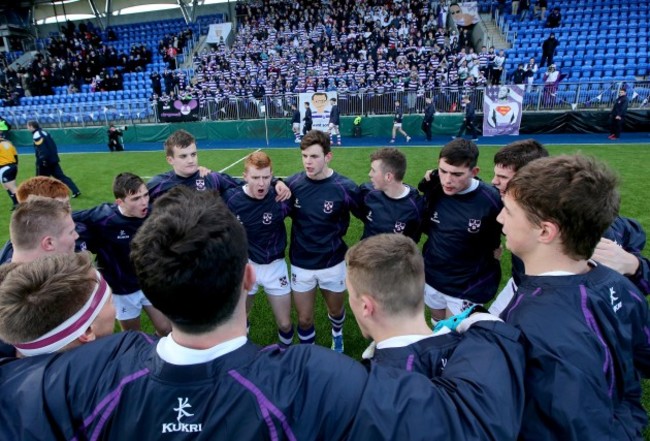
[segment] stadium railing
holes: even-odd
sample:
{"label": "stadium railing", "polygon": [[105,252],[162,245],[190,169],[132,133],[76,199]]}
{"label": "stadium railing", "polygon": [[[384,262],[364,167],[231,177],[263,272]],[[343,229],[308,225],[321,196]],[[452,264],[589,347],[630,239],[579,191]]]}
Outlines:
{"label": "stadium railing", "polygon": [[[1,108],[2,115],[14,125],[23,126],[30,119],[38,120],[44,127],[69,127],[102,126],[110,124],[143,124],[159,122],[158,107],[147,99],[80,103],[71,110],[70,105],[54,104]],[[630,83],[619,81],[582,83],[562,82],[554,86],[539,84],[524,86],[523,112],[557,112],[593,110],[609,110],[618,96],[619,88],[626,87],[630,109],[648,108],[650,97],[650,81]],[[423,93],[406,92],[338,93],[338,104],[342,116],[392,115],[395,109],[394,102],[400,100],[405,115],[424,113],[426,95],[433,97],[437,112],[446,113],[459,113],[463,111],[460,103],[463,95],[467,93],[475,105],[478,113],[482,112],[485,88],[477,88],[468,92],[459,87],[430,89]],[[303,107],[298,94],[291,93],[280,95],[267,95],[259,99],[249,96],[211,98],[197,103],[194,120],[206,121],[264,119],[280,119],[292,117],[291,103]]]}

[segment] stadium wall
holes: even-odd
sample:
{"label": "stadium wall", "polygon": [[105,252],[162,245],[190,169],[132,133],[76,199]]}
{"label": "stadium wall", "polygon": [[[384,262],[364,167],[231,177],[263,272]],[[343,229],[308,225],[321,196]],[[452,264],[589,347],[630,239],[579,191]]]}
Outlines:
{"label": "stadium wall", "polygon": [[[163,142],[175,130],[184,129],[190,132],[199,140],[229,141],[251,139],[265,139],[267,131],[269,139],[292,139],[293,135],[289,120],[281,119],[260,120],[253,120],[148,124],[139,124],[128,126],[128,130],[124,132],[124,143]],[[593,112],[532,113],[524,114],[520,132],[524,134],[565,133],[606,133],[609,128],[609,111],[595,111]],[[105,144],[107,140],[107,126],[46,129],[54,138],[58,144]],[[388,138],[392,134],[392,116],[363,117],[361,124],[362,137]],[[432,131],[434,135],[455,135],[462,122],[462,113],[436,115]],[[650,132],[650,110],[634,110],[627,113],[624,131],[633,132]],[[404,115],[403,126],[405,131],[411,135],[420,136],[422,115]],[[10,140],[17,146],[32,146],[31,133],[26,130],[12,130],[9,134]],[[341,134],[346,137],[353,137],[354,117],[341,117]],[[477,123],[482,124],[482,118],[478,117]]]}

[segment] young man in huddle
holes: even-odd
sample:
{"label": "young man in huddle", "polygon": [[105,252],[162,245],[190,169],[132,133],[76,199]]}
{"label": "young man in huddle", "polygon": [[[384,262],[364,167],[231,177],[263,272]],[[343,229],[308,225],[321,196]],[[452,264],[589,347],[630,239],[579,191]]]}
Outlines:
{"label": "young man in huddle", "polygon": [[496,218],[502,207],[497,189],[475,178],[479,171],[477,164],[479,153],[477,146],[473,142],[457,138],[445,145],[440,152],[437,173],[426,176],[419,186],[427,202],[426,232],[428,236],[423,248],[426,271],[425,303],[430,307],[433,321],[444,319],[448,315],[447,309],[455,316],[474,304],[484,304],[493,298],[499,285],[501,274],[500,262],[495,256],[500,246],[501,233]]}
{"label": "young man in huddle", "polygon": [[[275,347],[261,349],[247,340],[245,301],[255,279],[254,269],[248,263],[248,248],[245,230],[215,192],[197,192],[180,185],[160,198],[132,243],[132,259],[144,293],[172,322],[172,333],[156,342],[137,332],[119,333],[52,358],[41,359],[40,369],[28,378],[17,375],[8,383],[7,376],[13,368],[12,362],[0,367],[4,398],[9,402],[23,393],[21,404],[2,414],[4,431],[18,432],[12,439],[54,439],[125,438],[152,439],[163,435],[208,438],[217,435],[226,439],[249,440],[268,438],[309,440],[345,438],[353,421],[367,378],[366,370],[355,361],[318,346],[300,345],[285,350]],[[139,410],[133,413],[133,402],[138,402]]]}
{"label": "young man in huddle", "polygon": [[[645,296],[650,294],[650,260],[641,254],[646,242],[646,234],[642,226],[637,220],[624,217],[619,215],[605,232],[597,245],[591,258],[596,261],[613,269],[629,278]],[[494,157],[494,177],[491,182],[499,191],[503,197],[509,181],[514,177],[517,171],[530,162],[536,159],[549,156],[547,149],[534,139],[527,139],[509,144],[499,150]],[[497,315],[501,313],[511,300],[521,279],[525,272],[523,262],[516,255],[512,255],[512,277],[490,306],[490,312]]]}
{"label": "young man in huddle", "polygon": [[127,172],[116,175],[112,188],[116,203],[104,203],[93,208],[74,212],[73,218],[89,250],[96,254],[98,267],[113,290],[116,316],[123,330],[140,330],[140,318],[143,308],[149,317],[158,335],[167,335],[171,330],[169,320],[150,303],[141,290],[129,255],[131,250],[131,241],[149,214],[149,192],[144,182],[139,176]]}
{"label": "young man in huddle", "polygon": [[362,239],[381,233],[398,233],[406,235],[418,243],[421,236],[421,229],[424,212],[424,201],[415,188],[403,183],[407,165],[406,156],[396,148],[380,148],[370,155],[371,162],[369,175],[371,182],[362,184],[360,188],[362,197],[361,211],[353,213],[361,219],[364,224]]}
{"label": "young man in huddle", "polygon": [[273,175],[271,158],[264,152],[253,152],[245,158],[243,176],[246,183],[244,186],[228,190],[224,196],[225,202],[246,230],[248,241],[249,262],[254,267],[257,278],[247,297],[247,313],[251,309],[254,297],[260,286],[264,289],[274,314],[278,328],[278,338],[281,344],[287,346],[292,343],[294,332],[290,316],[291,308],[291,290],[286,263],[284,259],[287,240],[284,220],[289,214],[289,202],[276,202],[276,191],[271,186]]}
{"label": "young man in huddle", "polygon": [[113,333],[115,312],[112,302],[112,292],[110,287],[98,271],[93,267],[91,254],[85,252],[79,253],[70,252],[66,254],[52,254],[24,263],[14,262],[4,265],[0,271],[0,338],[15,346],[19,358],[65,351]]}
{"label": "young man in huddle", "polygon": [[292,212],[291,242],[289,251],[291,266],[291,282],[294,301],[298,315],[298,336],[301,343],[311,344],[315,342],[316,334],[314,323],[314,306],[316,290],[319,286],[327,306],[328,315],[332,328],[332,349],[343,353],[343,326],[345,319],[345,265],[344,258],[347,247],[343,239],[349,226],[351,212],[357,210],[360,204],[360,194],[357,185],[349,179],[339,174],[328,166],[333,156],[328,135],[323,132],[312,130],[303,137],[300,145],[303,165],[305,171],[289,177],[286,181],[292,193]]}
{"label": "young man in huddle", "polygon": [[[151,200],[153,201],[170,189],[178,185],[183,185],[193,188],[197,191],[216,190],[223,193],[229,189],[239,187],[245,183],[224,173],[214,172],[199,167],[197,146],[195,137],[188,132],[182,129],[175,132],[167,138],[164,144],[167,163],[173,167],[171,171],[154,176],[147,184]],[[285,184],[279,180],[274,187],[283,201],[290,196]]]}
{"label": "young man in huddle", "polygon": [[[520,342],[520,332],[490,314],[474,313],[460,322],[433,333],[425,321],[423,297],[425,270],[422,255],[413,241],[400,234],[381,234],[365,239],[351,247],[346,254],[348,272],[346,282],[349,293],[349,303],[363,335],[375,341],[363,354],[370,362],[370,378],[350,439],[483,439],[515,440],[518,433],[523,409],[524,350]],[[381,405],[387,396],[391,397],[386,406]],[[439,421],[433,421],[434,415],[442,416]],[[422,426],[421,420],[432,422]]]}
{"label": "young man in huddle", "polygon": [[520,439],[546,439],[569,440],[596,439],[640,439],[647,422],[647,415],[640,401],[641,391],[640,377],[650,375],[650,343],[647,338],[650,328],[647,302],[630,281],[616,271],[589,260],[603,234],[617,216],[620,202],[616,177],[605,165],[587,157],[572,155],[536,159],[519,170],[508,184],[503,199],[504,207],[498,218],[503,227],[507,248],[523,261],[526,273],[517,289],[516,295],[500,316],[507,322],[520,329],[526,337],[526,403]]}
{"label": "young man in huddle", "polygon": [[[69,205],[70,195],[70,190],[64,183],[55,178],[43,176],[37,176],[28,179],[19,185],[16,192],[16,198],[19,203],[25,202],[31,196],[38,196],[56,199]],[[8,240],[0,252],[0,264],[8,262],[12,260],[14,249],[11,240]]]}

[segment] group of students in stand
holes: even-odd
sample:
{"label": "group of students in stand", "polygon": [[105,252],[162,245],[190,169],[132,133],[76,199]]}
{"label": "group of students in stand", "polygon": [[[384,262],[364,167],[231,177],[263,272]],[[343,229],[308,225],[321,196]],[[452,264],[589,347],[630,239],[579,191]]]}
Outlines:
{"label": "group of students in stand", "polygon": [[[66,186],[51,178],[34,178],[21,185],[0,272],[0,337],[4,342],[0,364],[0,434],[7,439],[107,439],[173,437],[248,439],[559,439],[640,439],[648,417],[641,403],[641,378],[648,376],[650,349],[648,307],[648,261],[641,254],[646,235],[635,220],[619,217],[620,198],[614,173],[597,160],[579,155],[551,157],[535,140],[515,142],[496,153],[493,187],[476,179],[478,150],[470,140],[454,140],[441,149],[437,167],[419,184],[423,194],[403,183],[406,159],[397,149],[380,149],[371,156],[370,184],[360,186],[328,167],[333,155],[327,134],[309,131],[300,142],[304,171],[283,180],[274,179],[270,157],[261,151],[246,157],[244,181],[199,167],[195,138],[179,130],[165,142],[167,160],[174,170],[155,177],[147,184],[131,173],[118,174],[114,183],[115,203],[71,214]],[[277,322],[279,343],[262,349],[247,339],[247,304],[260,285],[268,295]],[[311,344],[292,345],[291,298],[296,304],[299,342],[314,343],[314,301],[318,286],[324,297],[332,330],[332,350]],[[364,337],[372,341],[360,363],[342,354],[346,289],[350,308]],[[481,306],[495,296],[500,277],[500,232],[513,256],[513,278],[488,311]],[[343,241],[352,214],[364,221],[363,239],[349,249]],[[142,308],[150,315],[159,336],[137,332]],[[287,240],[283,219],[291,217],[290,273],[283,258]],[[112,334],[114,313],[127,332]],[[425,320],[425,304],[431,307],[435,330]],[[429,235],[422,253],[416,245],[422,233]],[[97,254],[97,270],[89,254],[83,247]]]}

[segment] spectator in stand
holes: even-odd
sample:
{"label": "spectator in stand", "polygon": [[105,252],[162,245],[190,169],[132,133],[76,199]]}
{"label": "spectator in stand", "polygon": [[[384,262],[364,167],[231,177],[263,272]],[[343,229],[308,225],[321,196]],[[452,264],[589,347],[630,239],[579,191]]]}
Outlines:
{"label": "spectator in stand", "polygon": [[525,74],[527,87],[526,88],[526,93],[531,91],[535,76],[538,70],[538,66],[536,62],[534,57],[531,57],[528,64],[525,67]]}
{"label": "spectator in stand", "polygon": [[494,64],[492,70],[492,84],[497,85],[501,84],[503,74],[505,66],[505,62],[506,58],[505,53],[503,49],[500,49],[498,55],[494,57]]}
{"label": "spectator in stand", "polygon": [[560,26],[561,24],[561,15],[560,8],[555,6],[549,15],[546,21],[546,27],[551,28],[556,28]]}
{"label": "spectator in stand", "polygon": [[536,14],[542,22],[545,22],[547,8],[548,4],[548,0],[537,0],[537,5],[536,3],[535,10]]}
{"label": "spectator in stand", "polygon": [[524,69],[524,64],[520,63],[517,68],[513,73],[511,77],[512,81],[515,85],[522,85],[525,83],[526,79],[526,72]]}
{"label": "spectator in stand", "polygon": [[553,64],[554,55],[559,44],[559,41],[555,38],[555,34],[551,33],[547,39],[543,41],[542,48],[542,58],[539,66],[543,68],[547,62],[549,66]]}

